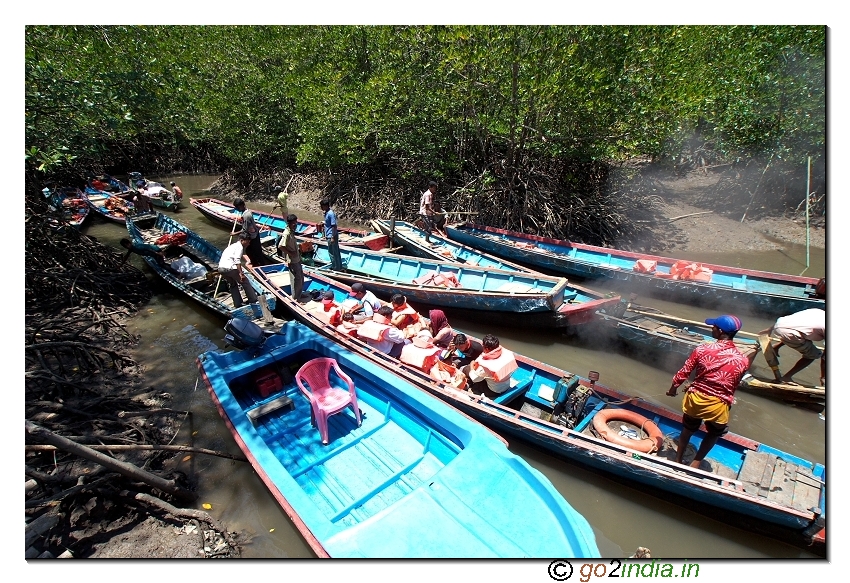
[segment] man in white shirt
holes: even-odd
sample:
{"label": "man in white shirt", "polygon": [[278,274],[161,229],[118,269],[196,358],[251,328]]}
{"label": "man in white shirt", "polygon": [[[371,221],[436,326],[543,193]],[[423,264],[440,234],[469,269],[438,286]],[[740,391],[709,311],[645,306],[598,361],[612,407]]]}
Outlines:
{"label": "man in white shirt", "polygon": [[424,226],[426,242],[430,244],[430,234],[434,227],[434,218],[435,212],[433,208],[434,201],[434,197],[437,191],[438,185],[434,180],[429,182],[428,189],[422,193],[420,204],[419,214],[422,219]]}
{"label": "man in white shirt", "polygon": [[365,286],[360,282],[352,284],[349,296],[358,302],[350,311],[354,316],[354,322],[361,322],[372,318],[373,314],[382,307],[383,303],[370,291],[365,289]]}
{"label": "man in white shirt", "polygon": [[240,233],[238,241],[225,248],[220,259],[218,271],[228,284],[235,308],[241,307],[243,303],[239,289],[240,284],[244,290],[249,303],[256,303],[258,299],[257,295],[251,284],[247,279],[243,270],[242,263],[243,257],[248,263],[247,249],[250,243],[250,236],[245,233]]}
{"label": "man in white shirt", "polygon": [[[776,380],[783,383],[793,382],[792,377],[817,359],[821,358],[821,384],[825,384],[825,351],[815,346],[813,342],[825,340],[825,311],[818,308],[811,308],[777,319],[773,326],[760,332],[780,341],[776,344],[768,344],[764,352],[767,361],[774,373]],[[801,354],[802,358],[784,375],[780,373],[777,351],[783,344],[788,346]]]}

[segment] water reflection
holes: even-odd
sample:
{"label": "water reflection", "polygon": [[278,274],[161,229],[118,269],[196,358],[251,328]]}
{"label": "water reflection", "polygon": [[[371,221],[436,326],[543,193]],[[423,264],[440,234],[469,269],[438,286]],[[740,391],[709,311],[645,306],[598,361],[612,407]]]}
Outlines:
{"label": "water reflection", "polygon": [[[509,447],[545,474],[594,528],[604,557],[627,557],[639,546],[649,547],[655,557],[710,558],[753,557],[807,557],[812,555],[783,543],[731,527],[634,488],[536,450],[514,439]],[[174,395],[174,408],[193,412],[174,442],[235,453],[239,450],[199,379],[194,357],[213,346],[223,347],[223,320],[167,288],[135,254],[129,260],[149,275],[157,293],[129,326],[143,338],[134,355],[146,368],[146,384]],[[525,330],[500,326],[497,318],[449,312],[451,325],[477,336],[492,333],[513,350],[573,372],[600,371],[602,383],[677,410],[682,399],[664,396],[674,372],[657,354],[634,352],[627,354],[615,338],[593,327],[571,335],[560,331]],[[253,541],[245,547],[245,557],[310,557],[314,555],[249,464],[210,456],[188,455],[177,461],[177,467],[198,482],[199,504],[212,504],[211,513],[235,530],[244,532]],[[732,430],[811,460],[825,463],[825,425],[815,412],[739,391],[730,424]],[[186,207],[175,213],[175,218],[222,248],[228,242],[229,232],[214,225],[187,203],[190,196],[203,197],[216,176],[172,176],[150,178],[163,182],[173,180],[184,190]],[[799,274],[801,255],[805,267],[805,247],[788,246],[785,251],[728,255],[704,254],[687,259]],[[689,320],[703,320],[720,312],[639,296],[639,302]],[[116,248],[127,230],[115,224],[92,222],[85,231]],[[745,330],[757,331],[772,324],[771,319],[724,307],[742,318]],[[807,275],[815,277],[825,273],[824,250],[814,250]],[[820,377],[815,363],[798,376],[801,381],[814,383]],[[319,220],[320,216],[298,209],[290,209],[304,219]],[[606,291],[605,283],[581,282],[592,289]],[[794,352],[780,355],[785,363],[794,363]],[[249,208],[271,210],[272,205],[251,204]]]}

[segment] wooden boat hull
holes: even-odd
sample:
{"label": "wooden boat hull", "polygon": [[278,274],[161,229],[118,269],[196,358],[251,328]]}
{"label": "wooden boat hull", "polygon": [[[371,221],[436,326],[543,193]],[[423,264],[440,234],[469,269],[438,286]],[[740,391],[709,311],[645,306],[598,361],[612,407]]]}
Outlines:
{"label": "wooden boat hull", "polygon": [[[502,442],[482,426],[404,380],[296,322],[290,322],[255,351],[221,353],[215,350],[198,356],[198,368],[218,410],[255,470],[318,556],[344,558],[393,558],[600,557],[593,532],[586,520],[571,507],[544,476],[508,450]],[[324,446],[311,420],[310,405],[291,377],[305,361],[318,357],[333,357],[354,382],[363,421],[359,427],[349,410],[329,418],[330,443]],[[281,385],[263,398],[255,378],[268,373],[277,374]],[[257,412],[282,399],[291,403],[258,416]]]}
{"label": "wooden boat hull", "polygon": [[[719,441],[708,456],[712,472],[674,463],[675,441],[682,428],[682,414],[579,377],[579,384],[594,391],[583,407],[581,421],[571,428],[552,415],[554,407],[549,395],[560,379],[578,376],[517,353],[519,368],[514,374],[511,389],[494,401],[434,381],[428,374],[372,349],[361,341],[341,333],[318,318],[303,304],[292,300],[288,293],[285,265],[256,267],[257,276],[297,318],[317,331],[403,377],[503,435],[521,439],[549,453],[584,465],[635,486],[647,487],[655,494],[716,518],[820,552],[824,552],[826,504],[825,467],[730,432]],[[648,454],[605,440],[593,433],[593,416],[601,409],[622,408],[639,414],[653,421],[667,437],[659,454]],[[319,273],[314,273],[305,280],[305,292],[331,290],[340,301],[347,297],[349,287]],[[706,434],[699,430],[690,442],[696,448]],[[725,473],[715,473],[714,465],[725,468]],[[768,462],[773,464],[773,471],[765,471]]]}
{"label": "wooden boat hull", "polygon": [[425,231],[410,222],[374,219],[370,222],[374,229],[392,238],[393,244],[403,247],[405,251],[415,256],[442,261],[447,261],[484,267],[522,272],[534,272],[532,269],[462,244],[434,233],[430,234],[431,245],[425,241]]}
{"label": "wooden boat hull", "polygon": [[[628,344],[638,348],[646,348],[679,356],[683,361],[698,345],[716,341],[708,329],[678,326],[670,323],[626,310],[621,316],[601,311],[597,313],[601,321],[615,329],[618,337]],[[736,337],[735,344],[744,355],[752,359],[759,350],[759,345],[756,339]]]}
{"label": "wooden boat hull", "polygon": [[825,387],[821,386],[813,386],[801,385],[790,383],[778,383],[757,378],[746,374],[740,385],[741,389],[757,394],[760,394],[785,401],[801,403],[823,404],[826,398]]}
{"label": "wooden boat hull", "polygon": [[[124,199],[119,196],[87,187],[82,194],[92,210],[94,215],[99,216],[107,221],[123,225],[127,215],[135,212],[135,208],[132,202]],[[105,205],[111,200],[115,203],[115,208],[109,208]]]}
{"label": "wooden boat hull", "polygon": [[[224,318],[240,318],[253,321],[265,330],[275,331],[283,322],[276,318],[269,322],[264,321],[261,307],[257,305],[245,304],[235,309],[225,281],[214,278],[199,277],[187,280],[162,267],[153,258],[143,257],[147,264],[163,279],[176,289]],[[153,243],[161,234],[182,232],[187,234],[187,242],[180,246],[184,253],[196,263],[201,263],[210,275],[216,270],[222,251],[196,233],[173,219],[161,213],[132,217],[128,217],[126,224],[131,240],[137,243]],[[263,295],[270,311],[275,308],[276,300],[274,295],[270,293],[249,274],[245,275],[259,297]]]}
{"label": "wooden boat hull", "polygon": [[[447,226],[446,231],[450,238],[494,255],[535,267],[583,278],[606,278],[629,285],[629,289],[640,288],[660,297],[711,307],[721,304],[743,303],[760,312],[770,314],[788,314],[810,308],[824,308],[825,300],[815,296],[816,278],[811,278],[708,264],[701,264],[713,271],[710,282],[671,279],[669,275],[670,267],[676,259],[575,243],[479,225],[465,224]],[[640,259],[657,260],[658,270],[655,274],[634,272],[635,262]]]}
{"label": "wooden boat hull", "polygon": [[[525,273],[479,267],[463,264],[373,252],[362,249],[341,248],[341,257],[346,271],[330,270],[330,256],[325,243],[316,241],[314,259],[324,265],[318,269],[330,277],[346,283],[360,282],[378,296],[387,297],[397,293],[405,295],[411,302],[454,309],[493,312],[502,324],[519,326],[569,327],[588,323],[594,319],[596,310],[619,302],[619,296],[606,297],[596,292],[568,284],[567,279],[535,273]],[[427,277],[432,273],[454,276],[461,286],[452,288],[415,282]],[[305,271],[312,272],[317,268],[307,267]]]}
{"label": "wooden boat hull", "polygon": [[[212,222],[232,230],[234,224],[241,225],[242,221],[240,212],[230,203],[212,198],[191,198],[189,203]],[[339,228],[341,246],[362,247],[377,250],[387,247],[389,239],[386,235],[348,228]],[[268,230],[282,234],[287,227],[285,217],[252,209],[257,224],[261,230]],[[323,237],[315,223],[299,219],[297,227],[296,235],[300,237],[315,239]]]}
{"label": "wooden boat hull", "polygon": [[52,190],[46,187],[43,192],[49,200],[50,204],[58,210],[62,210],[62,215],[70,226],[80,229],[90,214],[90,206],[84,194],[79,188],[73,187],[64,187]]}

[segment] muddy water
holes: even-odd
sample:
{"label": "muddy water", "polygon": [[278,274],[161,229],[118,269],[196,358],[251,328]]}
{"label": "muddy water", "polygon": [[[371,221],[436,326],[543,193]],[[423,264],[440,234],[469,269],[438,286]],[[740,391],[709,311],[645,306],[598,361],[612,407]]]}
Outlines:
{"label": "muddy water", "polygon": [[[753,558],[811,557],[807,552],[727,525],[512,440],[511,449],[548,476],[563,495],[593,525],[603,557],[626,557],[639,546],[651,548],[654,557]],[[191,443],[197,446],[237,453],[237,448],[203,386],[199,385],[195,357],[205,350],[223,346],[223,321],[162,285],[136,255],[130,260],[149,274],[158,293],[129,326],[142,338],[135,357],[146,366],[146,384],[174,395],[174,408],[192,411],[175,443]],[[618,344],[591,331],[570,335],[555,331],[532,331],[501,327],[492,318],[451,316],[452,325],[478,336],[493,332],[513,350],[577,373],[600,372],[602,383],[677,410],[682,398],[664,396],[674,371],[650,354],[626,354]],[[245,548],[245,557],[312,557],[312,553],[248,464],[207,456],[187,456],[176,465],[198,483],[199,504],[211,504],[211,513],[234,529],[244,532],[252,540]],[[731,430],[811,460],[825,463],[825,422],[819,419],[817,413],[739,391],[732,413]],[[688,259],[795,274],[805,269],[806,247],[788,246],[780,252],[692,255]],[[210,223],[187,203],[190,196],[204,196],[215,176],[167,176],[155,178],[163,182],[174,179],[185,193],[185,207],[176,213],[175,218],[222,247],[228,243],[229,232]],[[641,297],[637,301],[690,320],[700,320],[725,310],[740,315],[746,330],[756,332],[771,324],[770,319],[749,314],[732,306],[709,310]],[[92,223],[85,231],[114,246],[127,232],[116,224]],[[808,275],[816,277],[825,273],[825,250],[811,248]],[[816,362],[798,376],[798,380],[815,383],[819,377]],[[795,361],[794,353],[779,353],[785,367]],[[319,220],[319,216],[290,209],[304,219]],[[756,373],[767,374],[766,366],[756,364]],[[604,290],[598,283],[581,282],[589,287]],[[249,205],[270,211],[272,205]]]}

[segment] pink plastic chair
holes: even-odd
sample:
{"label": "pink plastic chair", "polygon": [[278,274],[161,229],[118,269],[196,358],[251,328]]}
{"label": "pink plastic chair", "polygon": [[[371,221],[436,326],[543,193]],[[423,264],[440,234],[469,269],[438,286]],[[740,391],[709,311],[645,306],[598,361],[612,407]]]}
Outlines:
{"label": "pink plastic chair", "polygon": [[[314,424],[318,426],[323,445],[328,445],[328,417],[342,411],[348,406],[352,407],[359,427],[361,423],[361,417],[354,385],[350,377],[341,370],[336,360],[332,358],[316,358],[305,363],[295,375],[295,379],[302,393],[310,400]],[[347,383],[348,387],[347,391],[330,386],[330,370],[332,366],[338,376]],[[302,378],[308,384],[309,388],[304,385]]]}

